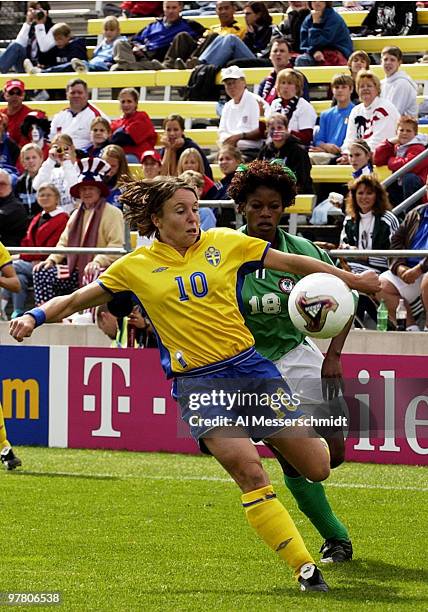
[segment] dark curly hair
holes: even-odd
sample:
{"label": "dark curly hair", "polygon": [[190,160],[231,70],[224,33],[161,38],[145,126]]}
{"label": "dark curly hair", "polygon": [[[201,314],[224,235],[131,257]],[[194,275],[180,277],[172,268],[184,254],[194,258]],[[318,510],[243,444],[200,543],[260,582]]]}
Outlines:
{"label": "dark curly hair", "polygon": [[123,187],[119,200],[124,205],[125,213],[125,217],[129,222],[131,226],[136,228],[142,236],[151,236],[157,229],[151,218],[153,214],[161,216],[163,207],[165,202],[174,196],[179,189],[184,189],[192,191],[197,199],[196,191],[189,183],[176,177],[171,177],[159,176],[152,179],[147,179],[127,182]]}
{"label": "dark curly hair", "polygon": [[293,204],[297,191],[296,186],[296,182],[281,163],[274,163],[262,160],[255,160],[249,164],[241,166],[242,171],[239,166],[229,186],[228,193],[238,206],[239,212],[243,212],[248,198],[258,187],[267,187],[276,191],[281,195],[282,203],[284,208]]}
{"label": "dark curly hair", "polygon": [[381,215],[386,211],[392,209],[389,199],[387,191],[374,175],[361,175],[361,176],[349,184],[349,190],[346,201],[346,212],[354,220],[358,219],[360,214],[360,210],[357,202],[356,193],[359,186],[364,184],[368,190],[376,193],[376,198],[372,213],[376,215]]}

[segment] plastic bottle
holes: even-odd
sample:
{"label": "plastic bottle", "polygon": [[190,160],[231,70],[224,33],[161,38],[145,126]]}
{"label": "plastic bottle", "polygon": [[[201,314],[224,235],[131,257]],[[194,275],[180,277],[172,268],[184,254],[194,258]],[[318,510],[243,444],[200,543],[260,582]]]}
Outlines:
{"label": "plastic bottle", "polygon": [[380,331],[387,331],[388,323],[388,310],[384,300],[381,300],[379,307],[377,309],[377,330]]}
{"label": "plastic bottle", "polygon": [[400,299],[396,311],[396,330],[399,331],[406,331],[407,311],[404,301],[404,299]]}

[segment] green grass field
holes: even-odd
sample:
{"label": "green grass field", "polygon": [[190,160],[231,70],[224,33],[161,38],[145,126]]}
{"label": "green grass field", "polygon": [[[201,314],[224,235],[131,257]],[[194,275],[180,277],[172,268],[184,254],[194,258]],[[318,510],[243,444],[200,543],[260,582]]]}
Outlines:
{"label": "green grass field", "polygon": [[[427,550],[428,546],[428,486],[425,468],[347,464],[335,470],[327,485],[330,501],[351,530],[355,554],[352,563],[324,566],[323,573],[331,588],[330,594],[302,594],[292,580],[290,570],[258,539],[247,524],[241,508],[239,491],[213,458],[162,454],[34,448],[18,448],[18,453],[26,466],[18,472],[0,472],[0,491],[2,532],[0,592],[62,591],[62,610],[154,611],[293,611],[428,610]],[[275,460],[265,460],[266,465],[280,498],[290,511],[316,559],[321,542],[319,535],[299,512],[282,482]]]}

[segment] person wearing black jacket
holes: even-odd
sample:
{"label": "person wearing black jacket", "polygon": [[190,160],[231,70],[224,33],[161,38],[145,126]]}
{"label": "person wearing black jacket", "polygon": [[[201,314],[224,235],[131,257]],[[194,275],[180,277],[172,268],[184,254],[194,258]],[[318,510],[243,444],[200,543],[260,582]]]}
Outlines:
{"label": "person wearing black jacket", "polygon": [[269,119],[267,125],[268,138],[266,143],[259,152],[258,159],[267,160],[279,159],[294,172],[297,178],[297,189],[299,193],[313,193],[313,187],[311,177],[311,164],[308,153],[306,149],[297,138],[288,132],[288,122],[287,117],[280,114],[273,114]]}
{"label": "person wearing black jacket", "polygon": [[357,36],[377,35],[384,36],[407,36],[417,34],[419,29],[417,18],[416,2],[375,2],[362,23],[361,30]]}
{"label": "person wearing black jacket", "polygon": [[18,246],[26,233],[28,222],[26,211],[20,202],[13,193],[12,188],[11,176],[4,170],[0,168],[0,241],[6,246]]}
{"label": "person wearing black jacket", "polygon": [[48,34],[53,26],[53,22],[49,16],[48,12],[50,8],[49,2],[33,2],[28,2],[28,8],[25,21],[15,40],[10,43],[0,58],[0,73],[9,73],[13,67],[19,73],[24,72],[23,65],[23,61],[27,58],[36,64],[39,63],[43,64],[45,60],[45,55],[55,44],[53,37]]}

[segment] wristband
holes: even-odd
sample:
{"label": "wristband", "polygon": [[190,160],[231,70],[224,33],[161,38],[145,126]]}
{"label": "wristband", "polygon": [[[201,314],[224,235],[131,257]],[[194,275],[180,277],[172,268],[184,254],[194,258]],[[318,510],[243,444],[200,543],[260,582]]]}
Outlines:
{"label": "wristband", "polygon": [[36,307],[31,310],[25,312],[24,315],[29,315],[34,318],[34,319],[36,323],[35,327],[37,327],[45,323],[46,319],[46,314],[44,310]]}

